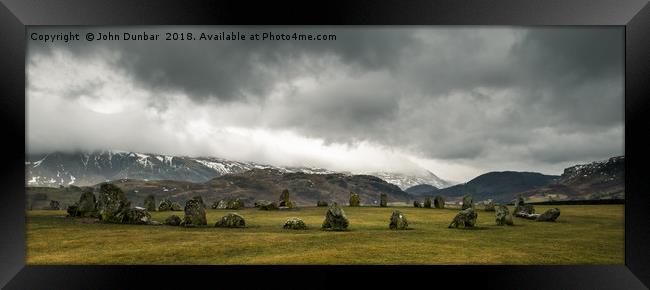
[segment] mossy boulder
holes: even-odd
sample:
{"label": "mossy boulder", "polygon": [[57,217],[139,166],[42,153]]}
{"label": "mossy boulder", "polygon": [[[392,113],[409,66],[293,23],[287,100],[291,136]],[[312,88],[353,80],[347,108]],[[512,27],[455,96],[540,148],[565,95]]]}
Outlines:
{"label": "mossy boulder", "polygon": [[164,224],[172,226],[179,226],[181,223],[181,219],[179,216],[175,215],[172,215],[165,219],[165,220]]}
{"label": "mossy boulder", "polygon": [[150,224],[151,222],[151,216],[149,212],[144,208],[138,207],[134,208],[130,208],[125,210],[122,220],[122,223],[127,224]]}
{"label": "mossy boulder", "polygon": [[145,197],[144,202],[144,207],[146,210],[151,212],[156,211],[155,195],[149,195]]}
{"label": "mossy boulder", "polygon": [[179,204],[181,203],[176,202],[172,202],[171,205],[171,211],[182,211],[183,209],[181,205]]}
{"label": "mossy boulder", "polygon": [[558,208],[551,208],[539,216],[537,217],[536,221],[545,221],[554,222],[560,215],[560,209]]}
{"label": "mossy boulder", "polygon": [[470,208],[474,208],[473,199],[473,198],[471,195],[467,194],[468,195],[464,195],[462,199],[462,205],[461,209],[464,210]]}
{"label": "mossy boulder", "polygon": [[436,196],[434,199],[434,207],[438,209],[443,209],[445,206],[445,202],[443,197],[441,196]]}
{"label": "mossy boulder", "polygon": [[327,207],[328,205],[328,203],[324,201],[319,200],[318,202],[317,200],[317,207]]}
{"label": "mossy boulder", "polygon": [[389,228],[392,230],[403,230],[408,229],[408,222],[404,214],[399,211],[400,210],[394,210],[392,214],[390,219]]}
{"label": "mossy boulder", "polygon": [[305,230],[308,228],[307,227],[303,220],[299,218],[295,217],[290,217],[292,218],[287,219],[283,227],[285,229],[301,230]]}
{"label": "mossy boulder", "polygon": [[259,209],[262,210],[278,210],[279,208],[277,204],[278,203],[272,202],[267,202],[269,201],[262,203],[259,204]]}
{"label": "mossy boulder", "polygon": [[431,198],[429,197],[425,197],[424,205],[423,203],[424,208],[431,208],[432,206]]}
{"label": "mossy boulder", "polygon": [[387,194],[385,193],[381,193],[380,196],[380,207],[386,207],[387,205]]}
{"label": "mossy boulder", "polygon": [[329,206],[327,211],[326,216],[321,228],[322,230],[326,230],[343,231],[348,229],[349,222],[343,210],[338,206],[336,202]]}
{"label": "mossy boulder", "polygon": [[99,216],[102,221],[116,223],[121,223],[127,211],[130,207],[130,203],[125,194],[120,188],[110,183],[105,183],[100,186],[98,205]]}
{"label": "mossy boulder", "polygon": [[207,225],[207,221],[204,207],[199,201],[195,199],[187,200],[184,210],[185,215],[181,225],[188,227]]}
{"label": "mossy boulder", "polygon": [[353,192],[350,192],[349,201],[349,206],[353,207],[357,207],[360,206],[360,198],[358,194]]}
{"label": "mossy boulder", "polygon": [[453,228],[451,227],[457,228],[460,226],[467,228],[474,227],[476,224],[476,222],[478,215],[474,209],[470,207],[470,208],[465,209],[460,211],[455,217],[448,227],[449,228]]}
{"label": "mossy boulder", "polygon": [[244,218],[240,215],[236,213],[228,213],[217,221],[215,224],[215,227],[239,228],[245,227],[245,222]]}
{"label": "mossy boulder", "polygon": [[504,225],[513,225],[513,221],[511,213],[510,213],[508,208],[504,205],[497,205],[495,210],[495,214],[496,224],[501,226]]}
{"label": "mossy boulder", "polygon": [[162,199],[160,202],[158,207],[158,211],[171,211],[172,209],[172,202],[168,199]]}

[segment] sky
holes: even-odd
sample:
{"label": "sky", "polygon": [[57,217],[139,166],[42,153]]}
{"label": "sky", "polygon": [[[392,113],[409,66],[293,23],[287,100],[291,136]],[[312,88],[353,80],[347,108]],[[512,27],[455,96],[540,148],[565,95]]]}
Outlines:
{"label": "sky", "polygon": [[[192,156],[210,156],[284,166],[310,166],[355,172],[388,171],[419,174],[425,169],[448,181],[464,182],[489,171],[529,171],[560,175],[565,167],[624,154],[624,35],[621,27],[482,27],[478,26],[324,27],[186,27],[31,27],[28,32],[26,100],[27,153],[110,149]],[[336,40],[305,41],[295,40],[164,40],[166,32],[215,34],[220,32],[267,33],[336,34]],[[160,34],[160,40],[85,41],[86,33]],[[39,35],[79,32],[81,40],[46,42],[28,39],[35,33]]]}

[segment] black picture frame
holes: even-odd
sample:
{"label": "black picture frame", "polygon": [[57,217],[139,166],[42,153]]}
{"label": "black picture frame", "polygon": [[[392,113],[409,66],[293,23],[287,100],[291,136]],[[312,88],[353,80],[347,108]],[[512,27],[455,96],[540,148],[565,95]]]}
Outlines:
{"label": "black picture frame", "polygon": [[[650,284],[650,226],[650,184],[646,175],[650,160],[650,143],[644,138],[650,125],[646,112],[649,107],[650,61],[650,6],[647,1],[563,0],[534,1],[530,0],[469,1],[465,0],[431,1],[356,1],[315,3],[301,2],[281,2],[249,3],[241,1],[183,1],[73,0],[69,1],[3,0],[0,6],[0,66],[4,75],[0,80],[0,111],[4,132],[1,169],[0,216],[0,285],[10,289],[105,289],[139,288],[143,286],[161,286],[165,288],[202,282],[219,288],[221,280],[233,281],[247,289],[259,285],[281,285],[283,280],[292,281],[290,288],[301,288],[299,280],[304,280],[306,288],[328,287],[346,277],[369,286],[374,284],[386,286],[392,281],[404,287],[413,282],[437,285],[436,279],[458,285],[494,288],[534,289],[646,289]],[[38,25],[238,25],[242,24],[275,25],[415,25],[616,25],[625,27],[625,152],[626,157],[625,252],[625,265],[583,266],[350,266],[35,266],[25,266],[24,157],[18,153],[25,149],[25,76],[26,26]]]}

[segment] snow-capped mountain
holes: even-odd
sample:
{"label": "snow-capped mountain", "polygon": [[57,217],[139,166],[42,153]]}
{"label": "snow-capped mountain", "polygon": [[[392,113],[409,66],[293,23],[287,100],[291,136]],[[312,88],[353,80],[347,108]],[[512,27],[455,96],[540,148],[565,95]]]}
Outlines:
{"label": "snow-capped mountain", "polygon": [[428,170],[424,170],[424,171],[418,174],[413,174],[411,175],[399,173],[385,172],[373,172],[369,174],[380,178],[390,183],[394,184],[398,186],[403,190],[417,185],[426,184],[434,186],[439,189],[448,187],[452,185],[451,183],[440,178]]}
{"label": "snow-capped mountain", "polygon": [[[321,168],[297,167],[280,167],[250,162],[241,162],[211,157],[193,157],[143,153],[113,150],[102,150],[104,151],[68,153],[56,152],[48,154],[35,154],[26,156],[26,186],[46,186],[53,187],[73,185],[80,186],[92,185],[109,180],[126,179],[155,180],[171,180],[195,182],[204,182],[223,175],[240,173],[254,169],[273,169],[288,173],[324,174],[341,173]],[[427,174],[413,175],[386,172],[369,174],[383,179],[398,186],[403,190],[411,186],[425,183],[440,187],[448,186],[448,184],[427,170]]]}

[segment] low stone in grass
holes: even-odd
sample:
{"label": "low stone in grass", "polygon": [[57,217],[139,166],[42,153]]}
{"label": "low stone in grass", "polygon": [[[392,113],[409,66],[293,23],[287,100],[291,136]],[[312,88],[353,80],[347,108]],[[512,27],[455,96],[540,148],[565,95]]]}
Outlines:
{"label": "low stone in grass", "polygon": [[304,221],[299,218],[295,217],[290,217],[292,218],[287,219],[283,227],[285,229],[302,230],[306,230],[307,228],[306,223],[305,225]]}
{"label": "low stone in grass", "polygon": [[470,208],[465,209],[460,211],[455,217],[448,227],[448,228],[452,228],[453,227],[457,228],[460,226],[462,226],[466,228],[473,227],[475,226],[478,214],[474,211],[474,209],[470,207]]}
{"label": "low stone in grass", "polygon": [[165,219],[165,220],[164,224],[172,226],[179,226],[181,222],[181,218],[179,216],[175,215],[172,215]]}
{"label": "low stone in grass", "polygon": [[144,200],[144,207],[146,210],[151,212],[156,211],[155,195],[148,195]]}
{"label": "low stone in grass", "polygon": [[207,225],[205,210],[199,200],[192,199],[187,201],[184,210],[185,215],[183,220],[180,224],[186,227],[192,227],[196,226]]}
{"label": "low stone in grass", "polygon": [[317,201],[317,207],[327,207],[328,205],[328,203],[324,201],[319,201],[321,200]]}
{"label": "low stone in grass", "polygon": [[397,210],[394,210],[392,214],[390,219],[389,228],[393,230],[404,230],[408,228],[408,222],[404,214]]}
{"label": "low stone in grass", "polygon": [[326,216],[321,228],[322,230],[326,230],[343,231],[348,229],[349,222],[343,210],[338,206],[336,202],[329,206],[327,211]]}
{"label": "low stone in grass", "polygon": [[279,209],[276,203],[275,202],[271,202],[265,201],[267,202],[260,202],[259,205],[259,209],[262,210],[277,210]]}
{"label": "low stone in grass", "polygon": [[503,205],[498,205],[495,210],[496,224],[501,226],[504,225],[513,225],[512,216],[509,211],[507,207]]}
{"label": "low stone in grass", "polygon": [[150,224],[151,222],[151,216],[149,212],[144,208],[138,207],[134,208],[130,208],[126,210],[122,219],[122,223],[127,224]]}
{"label": "low stone in grass", "polygon": [[349,202],[349,206],[352,207],[356,207],[360,206],[360,198],[358,194],[353,192],[350,192]]}
{"label": "low stone in grass", "polygon": [[560,215],[560,209],[556,208],[551,208],[536,218],[536,221],[547,221],[554,222]]}
{"label": "low stone in grass", "polygon": [[215,227],[240,228],[245,226],[245,222],[244,218],[240,215],[236,213],[228,213],[217,221],[215,224]]}
{"label": "low stone in grass", "polygon": [[471,195],[467,194],[463,196],[462,201],[462,205],[461,209],[464,210],[470,208],[474,208],[473,199],[473,198]]}
{"label": "low stone in grass", "polygon": [[441,196],[436,196],[434,199],[434,207],[438,209],[443,209],[445,206],[445,202],[443,197]]}
{"label": "low stone in grass", "polygon": [[158,207],[158,211],[168,211],[172,210],[172,202],[168,199],[162,199],[160,202]]}
{"label": "low stone in grass", "polygon": [[387,194],[385,193],[381,193],[380,196],[380,207],[386,207],[387,205]]}
{"label": "low stone in grass", "polygon": [[171,205],[171,210],[174,211],[182,211],[183,209],[179,202],[173,202]]}

